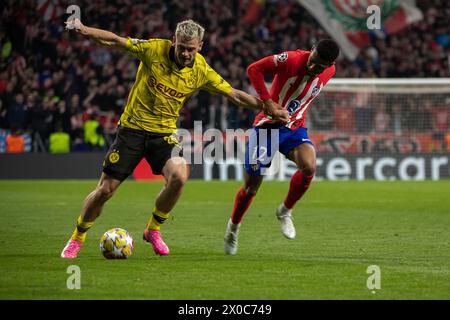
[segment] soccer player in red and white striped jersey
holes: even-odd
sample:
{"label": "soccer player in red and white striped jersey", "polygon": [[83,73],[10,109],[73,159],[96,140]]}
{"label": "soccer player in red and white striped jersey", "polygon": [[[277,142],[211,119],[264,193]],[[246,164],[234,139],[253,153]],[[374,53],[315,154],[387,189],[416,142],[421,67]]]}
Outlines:
{"label": "soccer player in red and white striped jersey", "polygon": [[[328,39],[320,41],[311,51],[295,50],[269,56],[251,64],[248,68],[247,72],[253,86],[264,104],[264,110],[257,115],[254,121],[254,127],[247,145],[246,152],[244,186],[239,189],[236,196],[232,213],[228,223],[224,241],[224,249],[227,254],[235,254],[237,250],[238,233],[242,219],[258,190],[263,180],[264,170],[269,168],[275,151],[279,151],[289,159],[296,163],[298,169],[291,179],[288,194],[276,211],[276,215],[281,224],[281,230],[284,236],[289,239],[295,238],[296,232],[292,220],[292,208],[308,189],[315,173],[316,165],[316,154],[312,143],[308,136],[305,121],[307,111],[311,106],[314,99],[328,82],[335,75],[335,61],[339,54],[339,48],[335,41]],[[271,112],[278,109],[286,110],[289,114],[289,119],[287,123],[281,123],[274,120]],[[275,133],[278,139],[275,147],[272,143],[263,144],[262,132],[264,128],[269,140]],[[269,92],[266,87],[264,79],[267,75],[274,78]]]}

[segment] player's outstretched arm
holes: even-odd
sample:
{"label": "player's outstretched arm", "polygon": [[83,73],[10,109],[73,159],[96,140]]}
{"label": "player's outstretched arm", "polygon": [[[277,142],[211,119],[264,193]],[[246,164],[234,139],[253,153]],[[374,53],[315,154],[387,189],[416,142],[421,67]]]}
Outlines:
{"label": "player's outstretched arm", "polygon": [[226,95],[227,99],[233,103],[234,104],[241,107],[250,108],[260,110],[262,110],[263,104],[263,102],[258,98],[254,96],[250,95],[243,91],[239,90],[233,88],[231,92],[230,93]]}
{"label": "player's outstretched arm", "polygon": [[[264,103],[258,98],[254,96],[250,95],[243,91],[235,89],[233,89],[227,96],[228,99],[237,106],[256,109],[262,111],[260,110],[264,110],[266,114],[272,116],[274,120],[278,121],[284,124],[288,122],[289,118],[287,111],[273,105],[268,105],[267,101]],[[271,99],[270,101],[274,103]],[[270,113],[266,112],[270,111]]]}
{"label": "player's outstretched arm", "polygon": [[83,25],[79,19],[72,19],[65,22],[67,30],[73,30],[81,34],[86,37],[106,46],[115,47],[124,49],[126,48],[127,38],[121,37],[113,33],[112,32]]}

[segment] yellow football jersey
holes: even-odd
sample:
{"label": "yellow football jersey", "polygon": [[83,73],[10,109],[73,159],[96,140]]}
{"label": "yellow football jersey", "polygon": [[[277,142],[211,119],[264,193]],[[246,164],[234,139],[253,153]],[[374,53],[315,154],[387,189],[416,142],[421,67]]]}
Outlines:
{"label": "yellow football jersey", "polygon": [[177,129],[176,124],[180,110],[184,106],[186,99],[195,92],[202,89],[214,94],[227,94],[232,91],[232,87],[218,74],[209,66],[202,55],[197,52],[193,67],[185,67],[180,70],[175,62],[172,43],[170,40],[157,39],[139,40],[128,38],[126,50],[129,54],[141,60],[138,69],[135,82],[129,94],[127,103],[119,121],[119,125],[126,127],[158,133],[172,133]]}

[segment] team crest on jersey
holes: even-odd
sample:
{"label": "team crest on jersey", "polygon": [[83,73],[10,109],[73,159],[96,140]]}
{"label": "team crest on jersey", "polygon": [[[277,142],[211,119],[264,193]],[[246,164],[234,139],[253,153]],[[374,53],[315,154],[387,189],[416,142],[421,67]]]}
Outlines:
{"label": "team crest on jersey", "polygon": [[288,58],[288,53],[286,52],[284,52],[280,54],[274,56],[274,60],[276,65],[279,63],[277,62],[283,62],[287,60]]}
{"label": "team crest on jersey", "polygon": [[192,72],[187,81],[188,85],[193,86],[197,81],[197,75],[193,73]]}
{"label": "team crest on jersey", "polygon": [[287,110],[290,115],[294,113],[300,106],[300,102],[297,100],[293,100],[288,104],[287,109]]}
{"label": "team crest on jersey", "polygon": [[114,163],[113,164],[118,162],[120,158],[119,153],[118,151],[114,149],[109,155],[108,158],[110,163]]}

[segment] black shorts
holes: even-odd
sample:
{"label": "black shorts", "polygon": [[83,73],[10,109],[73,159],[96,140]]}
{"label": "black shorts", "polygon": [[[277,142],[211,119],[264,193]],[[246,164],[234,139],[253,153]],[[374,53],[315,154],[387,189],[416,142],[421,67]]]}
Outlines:
{"label": "black shorts", "polygon": [[107,154],[103,163],[103,172],[115,179],[122,181],[129,176],[144,157],[150,166],[154,174],[161,174],[162,169],[167,161],[172,157],[177,156],[182,156],[182,149],[174,135],[170,134],[166,134],[154,133],[138,130],[122,127],[118,127],[116,137]]}

